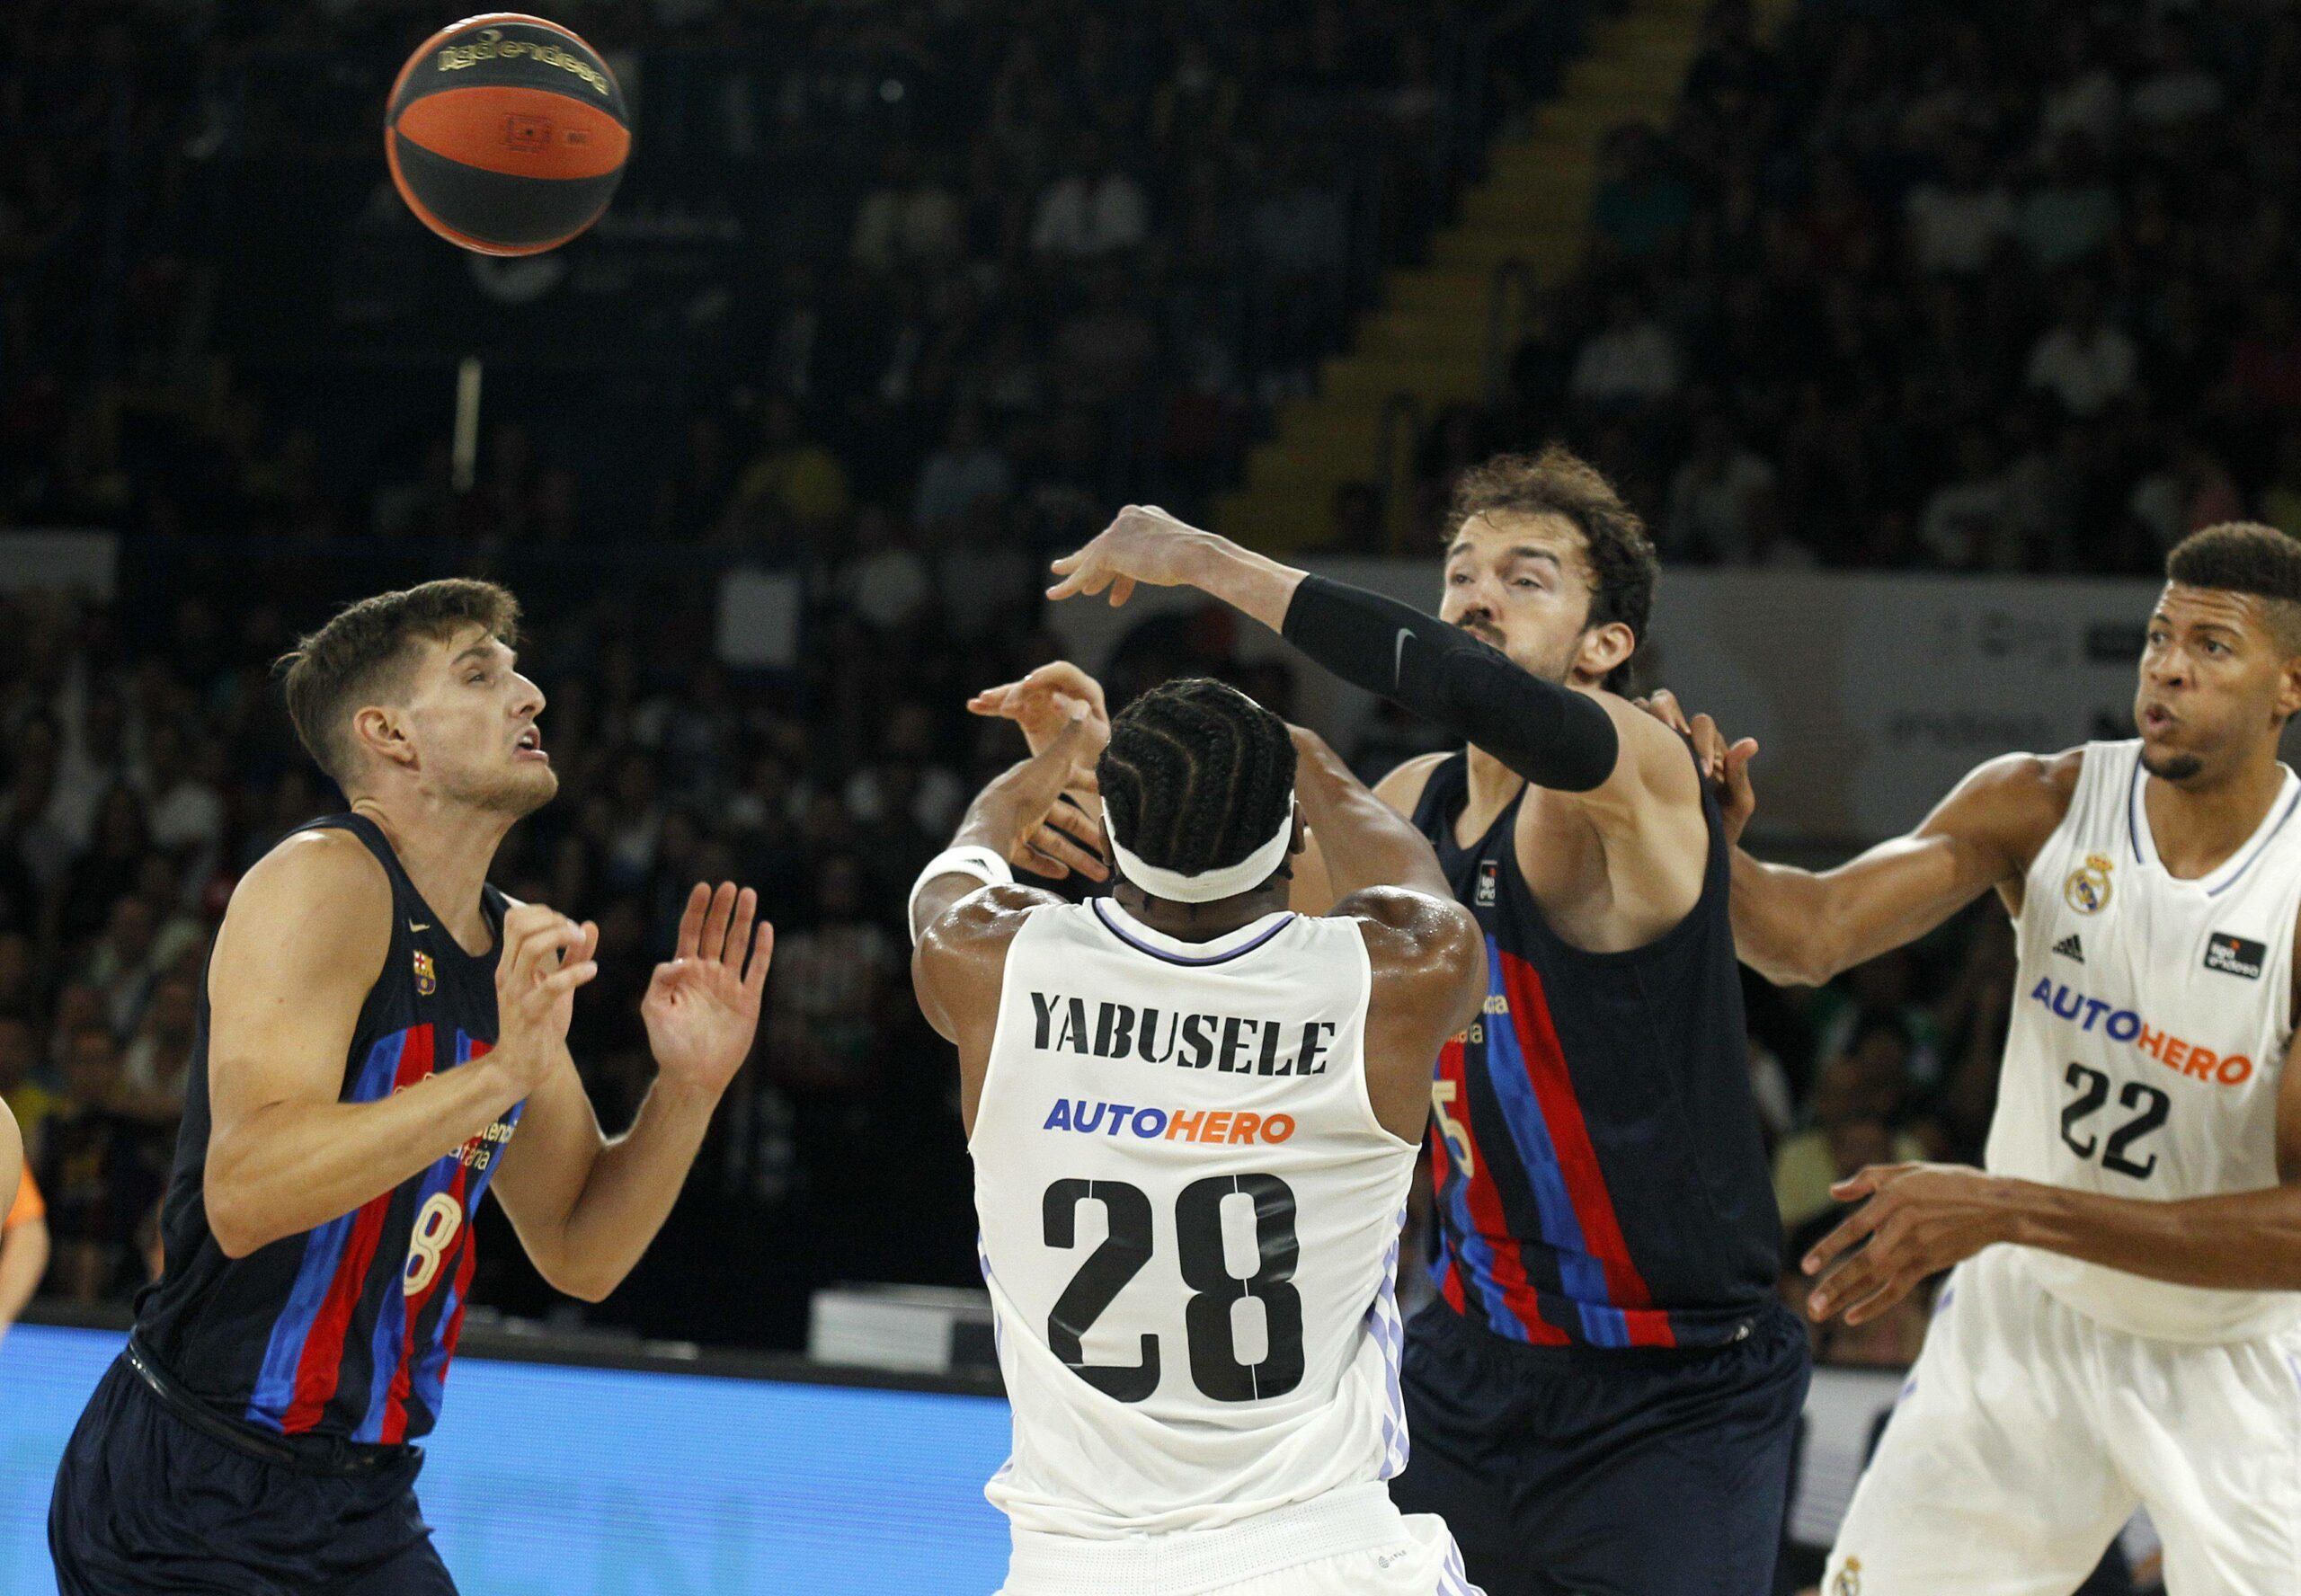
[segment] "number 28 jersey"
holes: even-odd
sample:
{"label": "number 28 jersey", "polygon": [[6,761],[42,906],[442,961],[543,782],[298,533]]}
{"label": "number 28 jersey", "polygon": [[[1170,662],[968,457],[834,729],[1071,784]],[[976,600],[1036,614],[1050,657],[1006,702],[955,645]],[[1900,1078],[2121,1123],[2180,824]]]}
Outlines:
{"label": "number 28 jersey", "polygon": [[[2214,872],[2198,881],[2172,877],[2159,860],[2146,809],[2139,741],[2089,743],[2067,813],[2029,870],[2017,933],[2020,964],[1987,1166],[1993,1173],[2124,1198],[2163,1201],[2265,1188],[2278,1184],[2276,1125],[2279,1081],[2291,1030],[2293,937],[2301,895],[2301,781],[2291,770],[2256,832]],[[2127,1333],[2186,1343],[2253,1338],[2301,1318],[2301,1295],[2199,1289],[2150,1280],[2041,1251],[2023,1255],[2045,1288],[2099,1321]]]}
{"label": "number 28 jersey", "polygon": [[[138,1339],[180,1385],[226,1417],[273,1433],[329,1435],[384,1445],[420,1438],[436,1423],[476,1262],[472,1219],[520,1118],[520,1105],[417,1175],[310,1231],[275,1241],[238,1260],[220,1250],[208,1224],[202,1184],[211,1123],[209,1085],[209,1000],[203,979],[182,1128],[162,1216],[165,1272],[138,1300]],[[391,949],[361,1010],[343,1068],[341,1102],[371,1104],[486,1054],[498,1035],[493,953],[467,955],[419,896],[381,831],[364,817],[351,813],[313,822],[307,829],[339,829],[355,835],[383,864],[393,888]],[[500,934],[505,901],[489,886],[483,906]]]}
{"label": "number 28 jersey", "polygon": [[1099,899],[1032,910],[1009,946],[995,1035],[971,1141],[982,1255],[1013,1421],[1012,1455],[986,1491],[1018,1531],[1093,1538],[1209,1528],[1397,1474],[1407,1459],[1397,1366],[1402,1333],[1393,1295],[1400,1226],[1417,1148],[1380,1126],[1366,1092],[1363,1034],[1373,976],[1356,923],[1276,913],[1205,944],[1168,937]]}

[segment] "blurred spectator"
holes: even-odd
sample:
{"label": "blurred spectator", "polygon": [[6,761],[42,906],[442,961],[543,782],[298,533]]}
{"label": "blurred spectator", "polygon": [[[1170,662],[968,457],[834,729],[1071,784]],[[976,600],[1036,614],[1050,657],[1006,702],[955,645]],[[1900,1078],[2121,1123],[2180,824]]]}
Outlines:
{"label": "blurred spectator", "polygon": [[1006,501],[1013,492],[1013,473],[1006,457],[987,440],[982,412],[973,405],[961,405],[955,412],[945,444],[925,461],[911,507],[912,522],[924,528],[952,523],[968,515],[981,500]]}
{"label": "blurred spectator", "polygon": [[2100,173],[2092,143],[2083,132],[2063,133],[2056,142],[2049,174],[2023,199],[2017,225],[2019,237],[2041,271],[2057,272],[2086,261],[2100,253],[2114,237],[2120,216],[2117,194]]}
{"label": "blurred spectator", "polygon": [[1680,378],[1676,354],[1667,332],[1643,306],[1637,293],[1620,288],[1608,296],[1605,325],[1585,341],[1575,360],[1569,386],[1574,397],[1595,407],[1616,408],[1666,398],[1676,392]]}
{"label": "blurred spectator", "polygon": [[1041,193],[1035,207],[1031,231],[1031,247],[1041,255],[1093,258],[1134,248],[1144,241],[1149,225],[1149,205],[1141,185],[1115,162],[1101,135],[1088,133],[1078,137],[1065,173]]}
{"label": "blurred spectator", "polygon": [[850,252],[856,262],[882,272],[902,264],[937,262],[957,255],[963,246],[963,217],[957,196],[925,173],[917,148],[906,140],[887,146],[880,183],[865,196],[857,211]]}
{"label": "blurred spectator", "polygon": [[122,1270],[134,1267],[131,1248],[137,1225],[163,1186],[164,1149],[154,1147],[145,1128],[116,1107],[120,1078],[119,1045],[107,1028],[89,1024],[70,1033],[64,1104],[49,1116],[39,1177],[48,1199],[56,1263],[50,1288],[71,1302],[86,1304],[111,1290]]}
{"label": "blurred spectator", "polygon": [[786,395],[771,395],[761,409],[761,448],[740,475],[726,510],[723,529],[752,537],[772,528],[775,516],[800,524],[822,523],[846,512],[849,502],[846,472],[829,450],[804,435],[797,405]]}
{"label": "blurred spectator", "polygon": [[198,989],[194,977],[171,974],[157,982],[123,1058],[120,1102],[123,1111],[137,1118],[169,1125],[182,1113],[198,1016]]}
{"label": "blurred spectator", "polygon": [[1776,473],[1771,465],[1742,445],[1731,423],[1723,416],[1710,414],[1700,421],[1693,448],[1671,482],[1668,515],[1659,541],[1665,557],[1738,564],[1750,563],[1764,542],[1772,516]]}
{"label": "blurred spectator", "polygon": [[1836,1205],[1829,1187],[1870,1166],[1924,1158],[1924,1145],[1909,1133],[1894,1131],[1891,1122],[1909,1095],[1908,1043],[1900,1028],[1888,1019],[1865,1021],[1846,1049],[1829,1057],[1816,1079],[1811,1102],[1812,1126],[1781,1143],[1774,1158],[1775,1193],[1785,1227],[1793,1231]]}
{"label": "blurred spectator", "polygon": [[[1641,124],[1627,124],[1608,134],[1602,155],[1603,172],[1593,198],[1591,219],[1604,257],[1636,267],[1659,260],[1685,230],[1692,213],[1692,195],[1684,182],[1662,161],[1659,142],[1651,128]],[[1719,58],[1710,58],[1716,76],[1727,70]]]}
{"label": "blurred spectator", "polygon": [[1929,273],[1977,274],[1989,264],[1997,249],[2015,234],[2016,217],[2012,200],[2003,185],[1992,178],[1982,145],[1968,136],[1951,139],[1940,178],[1912,189],[1906,204],[1913,258],[1920,270]]}
{"label": "blurred spectator", "polygon": [[2073,417],[2092,418],[2134,390],[2138,354],[2130,337],[2103,318],[2099,289],[2088,278],[2072,278],[2063,290],[2061,316],[2033,347],[2026,368],[2029,386],[2050,393]]}
{"label": "blurred spectator", "polygon": [[889,984],[902,968],[893,941],[883,927],[864,918],[862,871],[853,857],[835,855],[818,863],[814,881],[814,923],[779,937],[769,984],[766,1042],[768,1071],[776,1085],[800,1095],[853,1094],[870,1086],[880,1067],[877,1043],[883,1035]]}

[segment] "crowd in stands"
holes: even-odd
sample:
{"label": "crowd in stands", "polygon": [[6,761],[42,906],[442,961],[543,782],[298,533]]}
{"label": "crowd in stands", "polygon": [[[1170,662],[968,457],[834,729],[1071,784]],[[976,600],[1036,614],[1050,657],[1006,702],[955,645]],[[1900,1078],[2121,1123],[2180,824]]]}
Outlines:
{"label": "crowd in stands", "polygon": [[2148,572],[2188,530],[2243,514],[2301,535],[2301,324],[2295,305],[2301,21],[2287,6],[2242,0],[2103,7],[2076,0],[2019,0],[1997,5],[1808,0],[1762,40],[1745,0],[1720,0],[1667,126],[1624,125],[1606,140],[1586,262],[1536,299],[1504,395],[1435,419],[1421,451],[1419,510],[1429,519],[1459,465],[1494,445],[1563,432],[1623,483],[1674,561],[1994,571]]}

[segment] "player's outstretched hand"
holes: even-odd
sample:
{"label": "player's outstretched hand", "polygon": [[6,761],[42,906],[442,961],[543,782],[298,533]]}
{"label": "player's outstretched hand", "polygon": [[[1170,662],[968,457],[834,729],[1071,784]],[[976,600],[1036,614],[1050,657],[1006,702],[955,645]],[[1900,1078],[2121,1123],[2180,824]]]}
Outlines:
{"label": "player's outstretched hand", "polygon": [[993,844],[1011,864],[1040,875],[1060,879],[1075,871],[1095,881],[1108,879],[1099,799],[1077,788],[1079,767],[1090,765],[1108,739],[1107,727],[1097,727],[1087,700],[1074,697],[1061,733],[1043,749],[1001,775],[985,788],[971,813],[993,820],[999,840]]}
{"label": "player's outstretched hand", "polygon": [[1691,740],[1703,776],[1717,790],[1728,844],[1737,843],[1755,809],[1755,794],[1748,773],[1749,763],[1760,749],[1755,739],[1746,738],[1729,743],[1711,715],[1701,713],[1689,718],[1678,698],[1669,689],[1658,689],[1650,696],[1633,699],[1633,705]]}
{"label": "player's outstretched hand", "polygon": [[966,705],[974,714],[1012,720],[1022,729],[1033,757],[1042,755],[1073,725],[1073,705],[1083,704],[1081,754],[1058,802],[1028,841],[1034,858],[1015,860],[1037,873],[1059,879],[1076,872],[1097,882],[1108,879],[1095,761],[1111,736],[1109,717],[1102,685],[1075,664],[1061,660],[1037,668],[1020,680],[983,689]]}
{"label": "player's outstretched hand", "polygon": [[1817,1323],[1842,1312],[1847,1325],[1860,1325],[1885,1313],[1928,1278],[2009,1237],[2012,1210],[2006,1182],[1971,1166],[1913,1163],[1870,1166],[1831,1186],[1832,1195],[1843,1203],[1868,1199],[1855,1212],[1817,1244],[1801,1263],[1805,1274],[1822,1277],[1807,1307]]}
{"label": "player's outstretched hand", "polygon": [[597,926],[590,921],[579,924],[544,905],[529,903],[512,906],[504,918],[495,978],[498,1006],[498,1040],[490,1060],[511,1077],[523,1096],[539,1084],[564,1050],[575,989],[596,977]]}
{"label": "player's outstretched hand", "polygon": [[968,701],[967,709],[973,714],[1012,720],[1023,732],[1031,753],[1037,755],[1062,733],[1071,722],[1071,705],[1075,700],[1087,702],[1090,732],[1097,733],[1096,750],[1109,740],[1110,722],[1103,685],[1078,666],[1067,661],[1056,661],[1039,667],[1019,680],[983,689]]}
{"label": "player's outstretched hand", "polygon": [[1080,550],[1053,562],[1052,571],[1062,579],[1046,590],[1049,599],[1059,600],[1079,595],[1093,596],[1107,591],[1113,607],[1125,604],[1138,582],[1160,587],[1191,583],[1208,536],[1154,506],[1126,506],[1106,530]]}
{"label": "player's outstretched hand", "polygon": [[692,890],[681,919],[674,959],[655,968],[641,1008],[653,1053],[663,1076],[716,1094],[724,1089],[751,1051],[775,939],[771,924],[757,919],[758,894],[724,882],[715,890],[699,882]]}

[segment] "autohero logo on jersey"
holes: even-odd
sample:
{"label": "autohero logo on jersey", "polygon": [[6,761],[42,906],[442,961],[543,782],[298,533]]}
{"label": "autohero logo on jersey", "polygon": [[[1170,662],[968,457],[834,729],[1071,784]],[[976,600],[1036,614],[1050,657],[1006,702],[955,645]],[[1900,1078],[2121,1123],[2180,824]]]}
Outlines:
{"label": "autohero logo on jersey", "polygon": [[1123,1060],[1132,1055],[1148,1063],[1269,1077],[1324,1075],[1337,1022],[1292,1022],[1204,1013],[1178,1014],[1109,1001],[1034,991],[1029,994],[1035,1015],[1035,1047],[1039,1051],[1067,1051],[1098,1059]]}
{"label": "autohero logo on jersey", "polygon": [[1290,1139],[1297,1126],[1293,1116],[1283,1113],[1264,1115],[1249,1111],[1169,1109],[1082,1099],[1056,1098],[1042,1128],[1045,1131],[1062,1130],[1085,1135],[1130,1136],[1142,1140],[1165,1140],[1221,1145],[1277,1145]]}
{"label": "autohero logo on jersey", "polygon": [[2079,1030],[2092,1033],[2098,1028],[2112,1041],[2131,1045],[2136,1051],[2188,1077],[2233,1086],[2243,1084],[2254,1072],[2254,1062],[2243,1054],[2225,1056],[2146,1024],[2135,1010],[2117,1007],[2050,979],[2040,979],[2028,998],[2048,1008],[2056,1018],[2074,1023]]}
{"label": "autohero logo on jersey", "polygon": [[2205,969],[2252,980],[2258,980],[2262,973],[2267,953],[2265,944],[2216,931],[2208,937],[2203,962]]}

